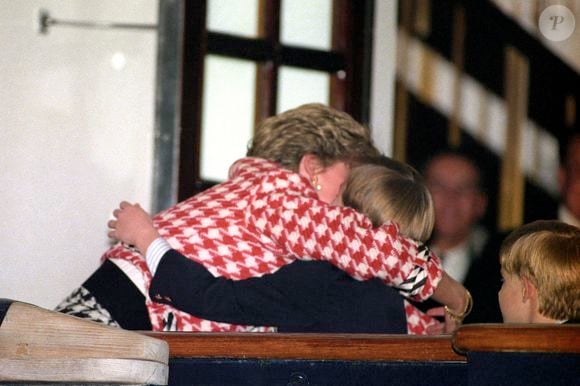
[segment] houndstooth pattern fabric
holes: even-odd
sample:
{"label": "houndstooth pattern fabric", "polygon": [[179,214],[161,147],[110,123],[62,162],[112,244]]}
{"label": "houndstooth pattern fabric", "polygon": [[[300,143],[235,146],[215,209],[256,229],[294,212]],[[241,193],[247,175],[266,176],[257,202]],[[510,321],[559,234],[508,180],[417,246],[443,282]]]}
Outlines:
{"label": "houndstooth pattern fabric", "polygon": [[[153,221],[161,234],[174,249],[205,266],[215,275],[237,280],[271,273],[294,260],[306,256],[312,259],[328,261],[360,280],[378,277],[388,284],[399,288],[404,296],[418,300],[426,299],[432,294],[442,275],[441,262],[426,247],[400,235],[396,223],[387,223],[375,229],[365,216],[349,208],[330,206],[319,200],[308,180],[298,174],[281,168],[276,163],[256,158],[245,158],[232,165],[229,180],[184,201],[154,217]],[[206,321],[148,299],[147,304],[154,330],[207,331],[274,331],[267,327],[240,326]],[[147,290],[150,283],[151,275],[142,256],[136,251],[119,244],[105,254],[103,258],[123,258],[140,268]]]}
{"label": "houndstooth pattern fabric", "polygon": [[407,330],[408,334],[413,335],[428,335],[428,329],[431,327],[435,327],[442,324],[439,320],[431,316],[426,314],[407,301],[405,299],[404,304],[404,308],[406,317],[407,325]]}
{"label": "houndstooth pattern fabric", "polygon": [[116,327],[120,327],[120,325],[114,320],[110,314],[104,307],[100,305],[96,299],[88,290],[81,286],[74,291],[55,308],[55,311],[108,325]]}

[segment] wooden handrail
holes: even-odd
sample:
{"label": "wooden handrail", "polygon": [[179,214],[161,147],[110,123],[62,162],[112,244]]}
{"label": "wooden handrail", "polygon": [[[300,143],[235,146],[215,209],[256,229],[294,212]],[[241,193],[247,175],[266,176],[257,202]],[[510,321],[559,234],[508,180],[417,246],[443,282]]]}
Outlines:
{"label": "wooden handrail", "polygon": [[195,357],[230,358],[244,359],[248,358],[263,359],[341,360],[360,361],[454,361],[465,362],[466,358],[453,351],[450,335],[442,336],[422,337],[403,335],[345,334],[320,334],[230,333],[142,332],[146,335],[166,341],[170,347],[170,358],[184,357],[189,358]]}
{"label": "wooden handrail", "polygon": [[403,335],[369,334],[309,334],[241,333],[142,332],[143,334],[166,341],[170,348],[170,358],[202,358],[277,359],[329,360],[374,361],[450,361],[465,362],[467,352],[519,352],[580,353],[580,325],[541,325],[475,324],[462,326],[453,336],[448,335],[423,337]]}
{"label": "wooden handrail", "polygon": [[453,346],[458,353],[478,352],[503,352],[510,351],[560,353],[580,353],[580,325],[504,324],[475,324],[462,326],[453,336]]}

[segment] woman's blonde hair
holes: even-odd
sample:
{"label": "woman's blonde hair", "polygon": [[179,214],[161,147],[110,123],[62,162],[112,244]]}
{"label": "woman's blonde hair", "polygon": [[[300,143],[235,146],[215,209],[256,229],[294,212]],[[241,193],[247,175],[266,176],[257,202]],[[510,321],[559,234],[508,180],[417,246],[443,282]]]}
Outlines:
{"label": "woman's blonde hair", "polygon": [[537,289],[540,314],[556,320],[577,320],[580,316],[580,229],[571,225],[555,220],[540,220],[522,226],[511,233],[504,240],[500,249],[501,268],[508,274],[526,278],[532,282]]}
{"label": "woman's blonde hair", "polygon": [[373,225],[378,226],[389,220],[396,222],[399,226],[401,233],[416,240],[425,241],[429,238],[433,229],[435,217],[434,206],[431,195],[419,173],[410,166],[385,157],[380,165],[376,164],[366,164],[353,168],[348,178],[343,196],[344,204],[353,208],[366,215],[372,221]]}
{"label": "woman's blonde hair", "polygon": [[303,156],[307,154],[315,155],[323,166],[328,166],[337,161],[343,161],[349,163],[361,162],[378,157],[379,153],[372,144],[369,130],[357,122],[349,115],[324,105],[315,103],[303,105],[266,119],[256,128],[255,134],[248,149],[247,156],[251,156],[263,158],[276,162],[288,169],[296,171]]}

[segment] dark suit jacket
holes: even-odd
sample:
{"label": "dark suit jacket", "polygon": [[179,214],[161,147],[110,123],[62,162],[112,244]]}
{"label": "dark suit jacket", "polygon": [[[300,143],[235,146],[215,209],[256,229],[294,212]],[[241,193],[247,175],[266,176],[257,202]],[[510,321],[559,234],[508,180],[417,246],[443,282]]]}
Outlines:
{"label": "dark suit jacket", "polygon": [[162,258],[150,287],[150,295],[153,300],[168,304],[204,319],[246,325],[277,326],[279,332],[332,332],[355,333],[407,333],[406,320],[402,296],[394,289],[377,280],[357,281],[327,262],[313,261],[296,261],[271,274],[260,277],[236,281],[214,276],[202,265],[188,259],[174,250],[170,250]]}

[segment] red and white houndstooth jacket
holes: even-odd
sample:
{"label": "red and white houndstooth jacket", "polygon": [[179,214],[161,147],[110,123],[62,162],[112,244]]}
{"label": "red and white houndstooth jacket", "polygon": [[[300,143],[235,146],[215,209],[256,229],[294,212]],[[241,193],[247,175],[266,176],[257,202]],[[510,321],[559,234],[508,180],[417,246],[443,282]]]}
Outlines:
{"label": "red and white houndstooth jacket", "polygon": [[[442,276],[441,261],[423,245],[400,235],[396,223],[387,223],[377,228],[363,215],[350,208],[331,206],[319,200],[314,189],[306,178],[267,160],[256,158],[245,158],[236,162],[230,170],[230,179],[180,203],[154,217],[153,221],[159,232],[176,250],[207,267],[216,276],[221,276],[236,280],[260,276],[274,271],[296,259],[327,260],[359,280],[377,277],[389,285],[397,287],[404,296],[417,300],[424,300],[432,294]],[[204,320],[178,310],[170,306],[146,299],[153,330],[206,331],[276,331],[272,328],[234,325]],[[103,258],[125,259],[141,270],[147,291],[152,278],[144,259],[137,251],[122,244],[117,244],[104,254]],[[424,334],[427,326],[437,322],[405,302],[409,334]]]}

